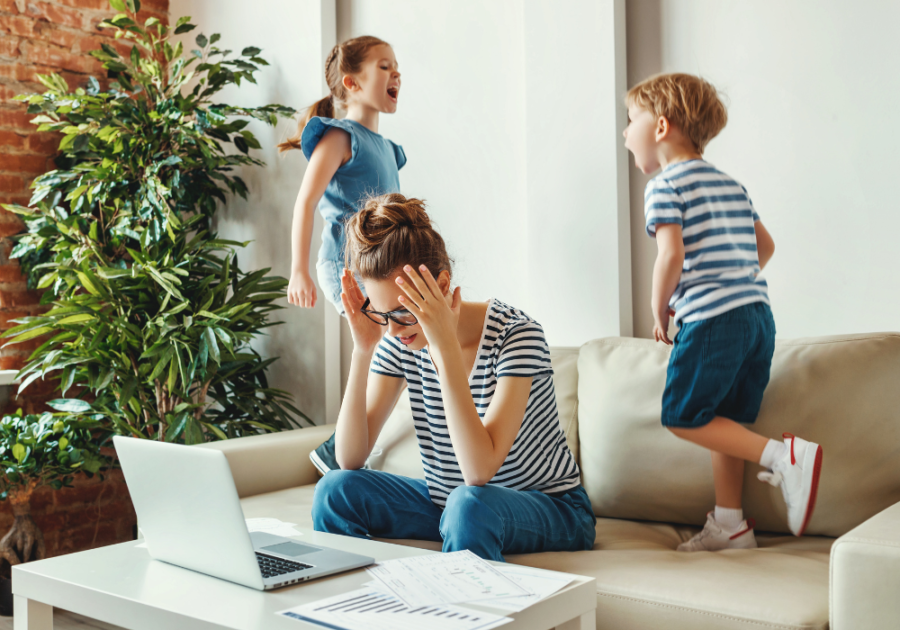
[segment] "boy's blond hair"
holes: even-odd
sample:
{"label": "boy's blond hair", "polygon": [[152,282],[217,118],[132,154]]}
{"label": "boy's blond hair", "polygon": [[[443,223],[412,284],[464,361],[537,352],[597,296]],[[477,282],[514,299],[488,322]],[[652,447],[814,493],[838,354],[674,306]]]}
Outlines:
{"label": "boy's blond hair", "polygon": [[652,113],[656,118],[664,117],[679,128],[685,136],[691,140],[698,152],[702,154],[705,147],[727,124],[727,112],[714,86],[702,78],[693,75],[680,73],[654,75],[633,87],[627,92],[626,101],[627,106],[637,106]]}

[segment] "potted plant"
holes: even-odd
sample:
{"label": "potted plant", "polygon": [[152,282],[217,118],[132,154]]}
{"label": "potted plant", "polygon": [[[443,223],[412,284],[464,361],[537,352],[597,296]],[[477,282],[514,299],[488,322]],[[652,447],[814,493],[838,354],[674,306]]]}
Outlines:
{"label": "potted plant", "polygon": [[107,91],[92,77],[86,89],[70,90],[61,76],[39,76],[47,92],[22,96],[41,131],[61,132],[57,169],[35,179],[30,207],[4,206],[24,218],[27,228],[13,251],[33,286],[44,290],[47,313],[17,320],[21,324],[7,332],[12,344],[39,337],[46,338],[19,374],[22,390],[36,379],[55,374],[61,393],[84,391],[90,396],[69,403],[70,413],[102,417],[110,431],[144,438],[192,443],[297,427],[308,418],[292,405],[288,393],[269,387],[264,371],[277,359],[261,357],[250,343],[273,323],[267,318],[283,295],[287,280],[269,275],[269,268],[245,273],[238,264],[238,253],[245,244],[217,239],[212,218],[230,193],[246,197],[247,187],[234,168],[264,163],[249,154],[261,145],[247,128],[248,118],[274,126],[279,117],[292,117],[294,110],[277,104],[242,109],[213,101],[223,87],[254,81],[254,73],[267,64],[256,47],[246,47],[237,55],[216,46],[220,35],[195,37],[197,48],[187,53],[175,37],[196,28],[184,17],[170,27],[151,17],[142,26],[135,21],[140,0],[111,0],[110,5],[123,12],[98,25],[112,31],[117,45],[106,43],[91,54],[102,61],[111,79]]}
{"label": "potted plant", "polygon": [[0,615],[12,615],[12,601],[10,567],[21,563],[44,558],[46,554],[43,535],[31,516],[30,499],[36,488],[46,485],[58,489],[70,486],[75,475],[81,473],[91,477],[107,464],[107,458],[100,454],[100,446],[92,432],[100,426],[98,421],[80,419],[65,413],[34,415],[23,415],[20,409],[16,414],[3,417],[0,421],[0,498],[10,502],[15,521],[0,543]]}

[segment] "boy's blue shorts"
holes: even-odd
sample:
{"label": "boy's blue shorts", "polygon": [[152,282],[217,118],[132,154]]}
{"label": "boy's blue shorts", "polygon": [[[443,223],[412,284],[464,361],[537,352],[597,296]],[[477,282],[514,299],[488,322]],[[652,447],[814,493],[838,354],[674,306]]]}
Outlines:
{"label": "boy's blue shorts", "polygon": [[755,423],[769,378],[776,330],[770,307],[766,303],[757,302],[731,310],[710,319],[683,324],[674,341],[667,372],[667,380],[662,403],[662,424],[667,427],[696,428],[707,425],[715,416],[721,416],[743,423]]}

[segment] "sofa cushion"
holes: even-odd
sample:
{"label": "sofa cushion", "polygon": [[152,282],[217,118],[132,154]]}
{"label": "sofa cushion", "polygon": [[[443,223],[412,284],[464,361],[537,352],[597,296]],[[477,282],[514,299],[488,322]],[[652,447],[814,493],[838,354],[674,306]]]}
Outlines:
{"label": "sofa cushion", "polygon": [[[550,553],[506,556],[508,562],[596,577],[598,594],[597,628],[623,630],[654,628],[680,629],[731,628],[746,630],[768,628],[812,630],[828,628],[828,566],[831,538],[758,535],[760,550],[731,550],[713,553],[677,553],[674,548],[697,532],[693,527],[599,518],[596,526],[597,536],[593,551],[574,553]],[[246,518],[271,517],[312,529],[311,508],[315,485],[308,485],[242,499],[241,504]],[[386,542],[440,551],[441,543],[399,539],[377,539]]]}
{"label": "sofa cushion", "polygon": [[[414,428],[408,393],[405,389],[381,431],[368,461],[371,468],[418,479],[424,479],[424,473]],[[557,347],[551,349],[551,361],[554,371],[554,383],[560,423],[570,449],[578,461],[578,425],[577,420],[578,348]]]}
{"label": "sofa cushion", "polygon": [[828,565],[832,538],[757,535],[761,549],[690,553],[676,552],[675,547],[698,531],[690,527],[600,518],[597,524],[597,539],[593,551],[574,553],[545,553],[506,557],[507,562],[594,577],[597,581],[598,603],[596,617],[598,629],[639,630],[662,627],[668,630],[759,629],[824,630],[828,628]]}
{"label": "sofa cushion", "polygon": [[[816,510],[806,532],[812,535],[839,536],[900,499],[900,333],[886,333],[777,341],[770,381],[754,431],[778,440],[785,431],[822,444],[824,460]],[[578,418],[583,482],[598,516],[701,525],[715,502],[709,452],[675,437],[659,424],[669,347],[649,340],[612,338],[593,341],[582,347],[579,359]],[[745,513],[756,518],[758,530],[788,532],[781,490],[755,480],[759,467],[748,463],[745,475],[744,498]]]}

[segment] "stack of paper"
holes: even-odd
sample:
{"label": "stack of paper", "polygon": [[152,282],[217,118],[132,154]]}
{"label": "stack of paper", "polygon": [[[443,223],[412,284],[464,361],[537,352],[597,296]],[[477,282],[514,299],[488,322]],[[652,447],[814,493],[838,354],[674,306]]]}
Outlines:
{"label": "stack of paper", "polygon": [[280,612],[277,614],[335,630],[421,630],[426,627],[430,630],[487,630],[512,622],[511,618],[484,613],[449,605],[409,607],[394,597],[372,588],[365,588]]}
{"label": "stack of paper", "polygon": [[376,579],[363,589],[277,613],[337,630],[421,630],[423,622],[427,622],[429,630],[486,630],[513,621],[509,618],[458,607],[453,604],[470,603],[512,612],[520,611],[561,589],[573,579],[569,575],[514,565],[493,566],[468,551],[443,554],[430,554],[381,562],[367,570]]}

